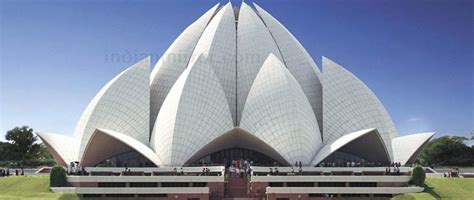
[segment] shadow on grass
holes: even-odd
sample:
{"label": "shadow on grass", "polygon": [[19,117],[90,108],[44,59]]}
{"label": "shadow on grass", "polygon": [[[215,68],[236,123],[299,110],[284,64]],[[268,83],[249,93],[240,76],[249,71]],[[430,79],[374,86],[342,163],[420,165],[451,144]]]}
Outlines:
{"label": "shadow on grass", "polygon": [[433,191],[434,187],[432,187],[426,184],[425,183],[423,187],[425,188],[424,192],[429,194],[434,198],[439,199],[442,197],[438,195],[440,194],[437,194],[434,190]]}

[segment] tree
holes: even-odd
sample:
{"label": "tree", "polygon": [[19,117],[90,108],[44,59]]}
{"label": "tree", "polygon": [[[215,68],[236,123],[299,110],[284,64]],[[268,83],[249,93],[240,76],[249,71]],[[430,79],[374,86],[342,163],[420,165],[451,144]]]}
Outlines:
{"label": "tree", "polygon": [[5,138],[11,145],[5,145],[6,149],[10,156],[10,160],[14,161],[18,161],[22,165],[26,165],[31,164],[31,162],[37,159],[40,152],[41,148],[40,144],[36,144],[37,138],[33,133],[33,129],[27,126],[17,127],[7,132]]}
{"label": "tree", "polygon": [[10,151],[12,148],[11,143],[5,142],[0,142],[0,161],[6,161],[10,160],[12,156],[11,155],[11,151]]}
{"label": "tree", "polygon": [[474,148],[466,145],[465,142],[468,138],[457,136],[444,136],[433,140],[429,142],[420,155],[418,159],[418,163],[425,165],[433,165],[456,166],[472,166],[474,163]]}
{"label": "tree", "polygon": [[50,187],[64,187],[68,186],[67,178],[66,177],[66,173],[63,167],[59,166],[55,166],[51,169],[50,176]]}
{"label": "tree", "polygon": [[411,181],[417,186],[421,186],[420,187],[424,185],[424,183],[426,176],[425,172],[422,167],[418,166],[417,166],[413,169],[412,173],[412,177]]}

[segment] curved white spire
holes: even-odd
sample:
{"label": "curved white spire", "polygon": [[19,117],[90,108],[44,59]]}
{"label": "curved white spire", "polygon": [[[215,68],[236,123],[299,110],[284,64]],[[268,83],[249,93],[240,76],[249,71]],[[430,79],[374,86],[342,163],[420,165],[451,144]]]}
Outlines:
{"label": "curved white spire", "polygon": [[397,137],[392,139],[393,157],[393,162],[399,162],[403,165],[413,163],[418,154],[420,153],[423,148],[434,135],[434,132],[428,132],[426,133],[419,133],[403,136]]}
{"label": "curved white spire", "polygon": [[267,27],[276,43],[279,49],[283,59],[282,60],[288,69],[299,83],[310,103],[317,118],[320,130],[322,130],[322,88],[320,78],[320,71],[312,58],[296,38],[277,20],[267,12],[256,4],[254,3],[255,8]]}
{"label": "curved white spire", "polygon": [[136,139],[125,134],[110,130],[104,129],[96,129],[91,138],[84,151],[84,155],[82,158],[80,163],[85,166],[94,166],[108,158],[116,155],[134,150],[136,151],[153,163],[158,167],[161,163],[161,162],[157,155],[147,146],[141,142],[136,140]]}
{"label": "curved white spire", "polygon": [[237,85],[238,83],[237,92],[237,121],[239,122],[247,97],[253,82],[265,60],[270,53],[273,54],[281,60],[281,57],[277,46],[265,25],[253,10],[253,9],[244,2],[243,1],[239,11],[237,34]]}
{"label": "curved white spire", "polygon": [[79,149],[78,160],[82,158],[83,152],[93,133],[97,128],[110,129],[126,134],[145,144],[148,144],[149,136],[149,99],[150,95],[149,84],[149,72],[150,58],[148,57],[128,68],[106,84],[92,100],[87,107],[81,117],[75,129],[75,133],[80,139],[80,145]]}
{"label": "curved white spire", "polygon": [[253,84],[247,99],[241,119],[240,128],[246,130],[271,146],[285,158],[290,163],[300,161],[306,164],[311,163],[313,157],[322,144],[321,137],[316,118],[312,111],[311,106],[304,93],[295,79],[280,60],[272,54],[270,54],[260,70]]}
{"label": "curved white spire", "polygon": [[171,45],[159,60],[152,71],[150,79],[150,132],[154,124],[155,120],[162,105],[171,88],[182,72],[186,69],[194,49],[201,35],[208,23],[215,13],[219,5],[217,4],[209,10],[192,24],[185,29]]}
{"label": "curved white spire", "polygon": [[154,127],[151,140],[151,146],[162,160],[164,165],[171,165],[175,166],[184,164],[193,154],[215,138],[233,128],[233,122],[229,107],[223,90],[219,80],[207,62],[204,56],[200,56],[195,63],[186,69],[173,86],[168,96],[165,100]]}
{"label": "curved white spire", "polygon": [[60,134],[39,132],[41,133],[37,133],[38,136],[43,142],[46,146],[48,150],[52,155],[55,161],[60,165],[64,166],[72,162],[78,161],[78,154],[79,146],[78,141],[75,137],[71,137]]}
{"label": "curved white spire", "polygon": [[323,117],[324,142],[329,143],[349,133],[368,128],[376,128],[383,139],[391,158],[393,158],[391,143],[392,138],[397,137],[396,130],[390,117],[380,101],[378,99],[366,85],[351,73],[336,63],[323,56],[322,62],[323,64]]}
{"label": "curved white spire", "polygon": [[205,29],[194,50],[191,62],[193,62],[201,54],[205,56],[209,64],[219,79],[226,95],[227,101],[231,110],[235,125],[236,119],[236,31],[234,11],[230,2],[229,2],[216,14]]}

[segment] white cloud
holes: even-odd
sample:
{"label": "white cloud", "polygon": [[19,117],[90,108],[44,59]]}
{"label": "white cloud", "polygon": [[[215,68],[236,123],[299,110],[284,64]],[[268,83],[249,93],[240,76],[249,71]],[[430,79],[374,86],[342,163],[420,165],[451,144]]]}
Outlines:
{"label": "white cloud", "polygon": [[423,119],[419,117],[412,117],[407,120],[409,122],[416,122],[423,121]]}

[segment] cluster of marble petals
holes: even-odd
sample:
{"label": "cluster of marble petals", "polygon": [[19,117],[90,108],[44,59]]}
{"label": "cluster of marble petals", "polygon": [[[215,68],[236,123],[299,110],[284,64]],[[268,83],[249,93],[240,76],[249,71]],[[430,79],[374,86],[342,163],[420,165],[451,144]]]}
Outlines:
{"label": "cluster of marble petals", "polygon": [[299,161],[305,164],[317,165],[338,152],[349,152],[353,155],[367,160],[387,162],[392,161],[410,164],[414,162],[418,154],[435,133],[423,133],[404,136],[399,136],[389,115],[380,101],[370,89],[353,74],[335,62],[323,56],[321,72],[310,55],[292,33],[267,11],[254,3],[252,8],[243,1],[239,9],[229,2],[223,6],[215,5],[183,31],[165,52],[150,73],[150,57],[146,58],[129,67],[107,83],[90,102],[82,114],[72,137],[49,133],[37,133],[58,164],[64,165],[71,162],[79,161],[87,166],[94,166],[110,158],[131,151],[137,152],[156,166],[179,166],[196,162],[200,159],[213,153],[232,148],[243,148],[263,154],[285,165]]}

